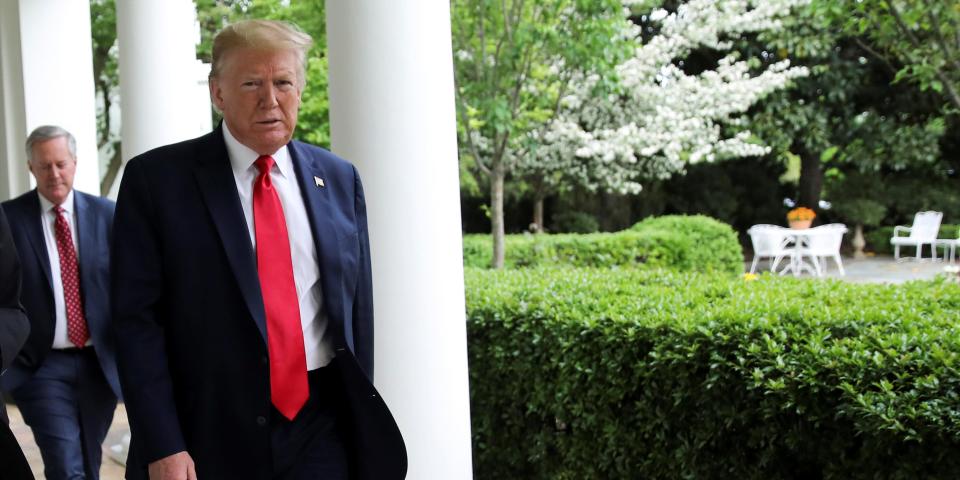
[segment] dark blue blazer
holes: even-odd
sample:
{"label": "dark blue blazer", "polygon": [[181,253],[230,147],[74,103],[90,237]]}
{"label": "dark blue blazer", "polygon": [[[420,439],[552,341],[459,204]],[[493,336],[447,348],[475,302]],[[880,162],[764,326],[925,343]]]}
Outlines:
{"label": "dark blue blazer", "polygon": [[[21,300],[31,324],[30,335],[11,368],[0,379],[0,386],[6,390],[14,389],[30,377],[43,362],[52,345],[55,326],[55,310],[50,263],[42,228],[39,194],[32,190],[2,204],[7,214],[16,247],[19,253],[23,282]],[[74,190],[74,201],[80,276],[80,286],[85,316],[101,368],[114,393],[121,396],[115,356],[116,349],[112,330],[109,298],[110,274],[110,244],[115,203],[109,200]]]}
{"label": "dark blue blazer", "polygon": [[[132,434],[127,478],[146,478],[146,464],[185,449],[195,461],[199,478],[271,479],[271,407],[265,317],[254,253],[220,127],[206,136],[146,152],[128,162],[119,192],[114,241],[113,307],[119,347],[120,372]],[[364,195],[354,166],[320,148],[294,141],[288,145],[300,190],[306,206],[319,263],[323,301],[337,356],[333,365],[344,381],[350,416],[345,420],[351,431],[357,478],[384,480],[405,477],[406,456],[402,437],[387,407],[373,387],[373,311],[369,248]]]}

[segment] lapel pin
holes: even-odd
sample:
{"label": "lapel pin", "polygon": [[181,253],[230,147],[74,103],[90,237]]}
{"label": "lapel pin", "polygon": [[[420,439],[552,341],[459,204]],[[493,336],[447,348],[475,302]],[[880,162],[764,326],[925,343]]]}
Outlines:
{"label": "lapel pin", "polygon": [[325,185],[324,180],[319,177],[315,176],[314,177],[314,178],[316,186],[321,188],[325,187]]}

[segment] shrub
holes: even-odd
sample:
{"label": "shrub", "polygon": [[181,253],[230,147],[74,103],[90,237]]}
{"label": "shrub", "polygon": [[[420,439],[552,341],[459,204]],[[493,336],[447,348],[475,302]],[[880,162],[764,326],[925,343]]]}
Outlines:
{"label": "shrub", "polygon": [[702,479],[948,479],[960,470],[960,374],[960,335],[955,320],[960,312],[960,287],[944,281],[885,286],[764,277],[749,283],[727,277],[636,269],[526,269],[498,271],[467,269],[466,276],[475,475],[477,479],[693,478]]}
{"label": "shrub", "polygon": [[[510,235],[506,237],[505,267],[562,266],[587,267],[622,267],[641,266],[651,268],[667,268],[680,271],[719,271],[737,274],[743,271],[743,256],[735,234],[729,226],[703,216],[673,216],[654,221],[641,222],[630,230],[613,233],[534,235],[530,234]],[[488,268],[491,262],[492,244],[489,235],[464,235],[464,265],[471,267]]]}
{"label": "shrub", "polygon": [[[864,235],[867,245],[866,249],[879,254],[888,254],[892,255],[894,251],[890,241],[893,235],[894,226],[887,226],[874,229],[864,233]],[[960,225],[950,224],[941,224],[937,238],[946,239],[953,239],[960,238]],[[901,254],[913,255],[915,251],[912,247],[901,248]],[[929,247],[924,246],[924,256],[930,256]]]}
{"label": "shrub", "polygon": [[592,233],[599,231],[599,224],[595,217],[585,212],[571,211],[564,211],[553,216],[553,229],[558,232],[581,233]]}
{"label": "shrub", "polygon": [[744,256],[736,232],[728,225],[706,216],[698,215],[668,215],[659,217],[651,217],[644,220],[631,227],[632,231],[640,232],[661,231],[675,232],[687,238],[691,244],[686,256],[697,271],[720,271],[740,274],[743,270]]}

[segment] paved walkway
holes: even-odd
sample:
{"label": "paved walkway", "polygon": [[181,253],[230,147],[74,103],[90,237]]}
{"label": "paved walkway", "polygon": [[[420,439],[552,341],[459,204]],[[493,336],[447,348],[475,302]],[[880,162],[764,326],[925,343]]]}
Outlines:
{"label": "paved walkway", "polygon": [[[893,256],[877,256],[861,259],[855,259],[843,256],[842,260],[846,275],[841,276],[833,260],[828,258],[826,277],[857,283],[885,283],[896,284],[914,280],[929,280],[944,272],[944,267],[949,265],[960,266],[960,264],[940,261],[925,260],[918,262],[913,259],[894,261]],[[758,266],[758,272],[769,270],[769,262],[763,260]],[[800,278],[814,278],[809,273],[804,273]],[[746,262],[746,271],[749,271],[750,262]]]}
{"label": "paved walkway", "polygon": [[[44,480],[42,461],[39,450],[36,445],[31,431],[24,422],[18,408],[12,404],[7,404],[7,412],[10,418],[10,426],[20,444],[37,480]],[[110,446],[118,444],[123,434],[128,431],[127,415],[124,406],[120,403],[115,414],[114,419],[103,448],[104,453],[101,471],[101,480],[123,480],[125,468],[107,456]],[[0,472],[0,478],[2,478],[2,472]]]}

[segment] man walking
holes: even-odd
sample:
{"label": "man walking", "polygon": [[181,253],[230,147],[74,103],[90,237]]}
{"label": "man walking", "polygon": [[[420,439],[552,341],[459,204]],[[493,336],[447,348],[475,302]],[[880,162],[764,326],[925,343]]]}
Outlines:
{"label": "man walking", "polygon": [[108,431],[120,393],[109,307],[109,251],[114,202],[72,189],[77,164],[75,139],[68,131],[56,126],[41,126],[31,133],[26,142],[29,169],[36,179],[37,188],[2,204],[7,214],[22,268],[23,287],[20,299],[30,321],[30,335],[10,369],[0,379],[0,386],[11,392],[26,422],[32,430],[43,459],[45,476],[49,480],[84,478],[97,480],[102,459],[101,446]]}

